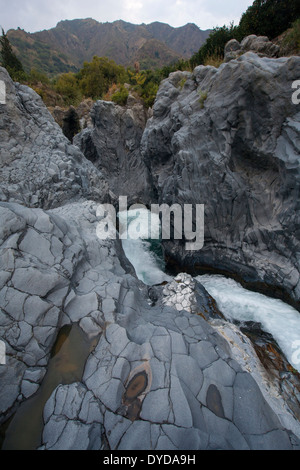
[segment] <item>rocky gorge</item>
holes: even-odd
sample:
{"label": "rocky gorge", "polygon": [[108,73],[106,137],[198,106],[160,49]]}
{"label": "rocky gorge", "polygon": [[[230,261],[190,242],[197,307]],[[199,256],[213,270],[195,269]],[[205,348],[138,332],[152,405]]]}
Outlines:
{"label": "rocky gorge", "polygon": [[[300,375],[287,363],[281,350],[283,370],[271,374],[270,361],[263,361],[258,339],[253,342],[245,329],[225,318],[221,308],[195,275],[205,272],[222,273],[239,280],[250,287],[283,299],[299,311],[299,106],[292,103],[292,83],[300,77],[300,57],[268,58],[249,52],[216,68],[199,66],[192,72],[175,72],[162,82],[150,117],[134,99],[125,108],[103,101],[96,102],[91,112],[91,123],[70,143],[34,91],[11,80],[5,69],[0,68],[0,79],[6,84],[6,103],[0,105],[1,158],[0,163],[0,260],[0,337],[5,346],[6,360],[0,367],[0,416],[2,449],[115,450],[300,449]],[[129,203],[153,204],[205,204],[205,242],[201,251],[185,252],[183,240],[162,241],[169,278],[159,285],[147,285],[139,279],[118,238],[102,240],[97,237],[98,206],[106,202],[116,206],[119,196],[128,196]],[[267,338],[268,350],[276,357],[272,339]]]}

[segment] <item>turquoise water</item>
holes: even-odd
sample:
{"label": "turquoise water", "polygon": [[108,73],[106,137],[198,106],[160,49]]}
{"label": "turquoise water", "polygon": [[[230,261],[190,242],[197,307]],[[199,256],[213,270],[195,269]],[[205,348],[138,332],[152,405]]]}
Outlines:
{"label": "turquoise water", "polygon": [[[137,277],[147,285],[161,284],[163,282],[173,279],[164,272],[165,266],[160,239],[160,231],[159,218],[156,214],[151,216],[150,211],[143,209],[139,209],[139,211],[130,211],[118,214],[120,225],[120,234],[126,233],[127,239],[122,240],[123,249],[126,256],[133,266],[136,272]],[[128,228],[126,229],[126,223],[125,218],[128,218]],[[156,238],[151,238],[152,235]]]}
{"label": "turquoise water", "polygon": [[2,441],[1,450],[36,450],[41,444],[41,440],[44,423],[43,420],[43,412],[45,404],[50,397],[54,389],[60,384],[69,384],[80,381],[82,376],[86,360],[89,354],[94,348],[98,339],[89,339],[83,331],[77,324],[62,327],[59,333],[51,354],[46,373],[41,385],[36,393],[21,404],[8,423],[2,426],[1,432],[3,443]]}

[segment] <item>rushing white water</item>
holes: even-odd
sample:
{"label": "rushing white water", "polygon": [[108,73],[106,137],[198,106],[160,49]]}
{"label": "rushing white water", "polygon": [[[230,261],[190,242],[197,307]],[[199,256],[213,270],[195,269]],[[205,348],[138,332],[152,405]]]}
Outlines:
{"label": "rushing white water", "polygon": [[292,307],[280,300],[271,298],[259,293],[253,292],[244,288],[237,282],[219,275],[203,275],[196,278],[206,289],[216,301],[220,310],[228,320],[252,321],[261,323],[263,330],[272,334],[281,349],[292,366],[300,372],[300,313]]}
{"label": "rushing white water", "polygon": [[[164,261],[155,252],[155,247],[160,247],[160,231],[159,216],[156,214],[151,214],[149,210],[142,209],[120,212],[118,215],[120,223],[119,231],[121,235],[126,234],[127,239],[122,240],[123,249],[126,256],[133,266],[136,272],[137,277],[147,285],[153,285],[161,283],[172,279],[164,271]],[[151,242],[151,234],[153,239]]]}
{"label": "rushing white water", "polygon": [[[280,300],[271,298],[259,293],[249,291],[233,280],[219,275],[203,275],[196,278],[203,285],[216,301],[220,310],[228,320],[252,321],[261,323],[262,329],[272,335],[292,366],[300,372],[300,313]],[[158,284],[164,281],[169,281],[173,279],[164,272],[164,264],[157,254],[153,252],[153,242],[149,241],[151,237],[151,231],[159,239],[159,217],[152,214],[152,219],[149,211],[142,209],[137,212],[137,210],[119,213],[120,227],[120,234],[127,230],[127,240],[121,240],[125,254],[135,269],[138,278],[148,285]],[[156,240],[154,246],[159,244],[159,240]],[[127,229],[126,216],[128,221],[128,231]]]}

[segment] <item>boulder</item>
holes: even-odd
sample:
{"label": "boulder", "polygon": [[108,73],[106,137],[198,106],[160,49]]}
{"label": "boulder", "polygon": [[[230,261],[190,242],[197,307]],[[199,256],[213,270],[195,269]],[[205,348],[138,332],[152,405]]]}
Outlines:
{"label": "boulder", "polygon": [[279,57],[280,47],[269,40],[268,37],[263,36],[249,35],[242,40],[241,43],[234,39],[230,40],[225,46],[224,53],[224,58],[225,62],[229,62],[231,60],[236,59],[243,54],[250,51],[257,54],[261,57],[267,57],[274,58]]}

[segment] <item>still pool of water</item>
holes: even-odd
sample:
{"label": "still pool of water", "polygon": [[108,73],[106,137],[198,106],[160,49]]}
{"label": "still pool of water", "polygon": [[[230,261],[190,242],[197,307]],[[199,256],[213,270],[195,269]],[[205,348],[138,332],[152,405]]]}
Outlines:
{"label": "still pool of water", "polygon": [[41,385],[36,393],[20,405],[14,415],[3,425],[1,430],[2,438],[1,450],[33,450],[38,448],[41,444],[42,433],[44,424],[43,419],[43,410],[46,403],[52,393],[59,384],[70,384],[81,380],[83,373],[86,360],[91,351],[95,348],[98,338],[90,339],[77,324],[63,326],[59,333],[52,350],[46,373]]}

